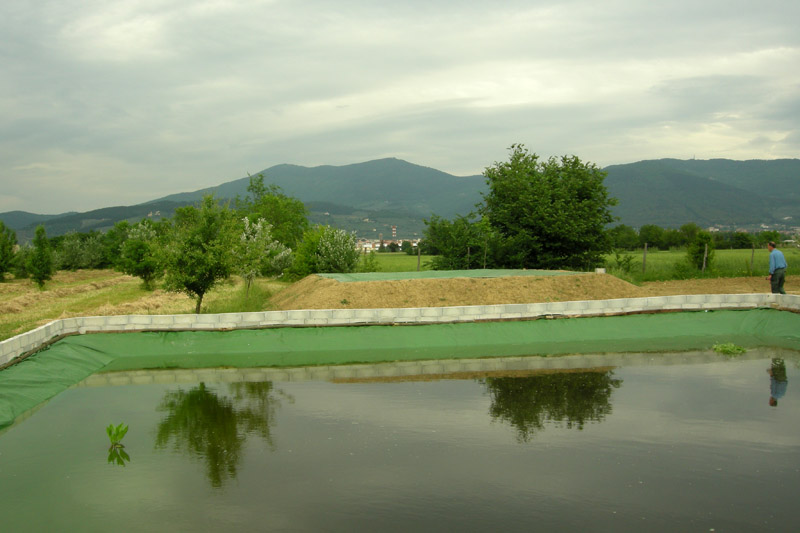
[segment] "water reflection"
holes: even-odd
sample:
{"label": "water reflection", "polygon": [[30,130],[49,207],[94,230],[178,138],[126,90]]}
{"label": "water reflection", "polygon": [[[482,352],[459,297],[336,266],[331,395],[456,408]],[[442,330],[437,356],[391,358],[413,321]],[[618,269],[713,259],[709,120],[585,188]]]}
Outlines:
{"label": "water reflection", "polygon": [[107,460],[108,464],[114,464],[124,467],[126,463],[131,461],[130,455],[122,448],[118,447],[113,447],[109,449]]}
{"label": "water reflection", "polygon": [[158,424],[155,449],[164,449],[171,443],[173,451],[192,454],[205,460],[207,478],[213,487],[220,487],[228,480],[236,477],[244,445],[250,435],[259,436],[268,447],[273,448],[271,428],[274,422],[276,408],[281,405],[279,396],[288,397],[273,387],[272,381],[260,382],[227,383],[228,395],[223,395],[201,383],[190,390],[169,391],[164,396],[158,409],[168,413]]}
{"label": "water reflection", "polygon": [[606,369],[595,369],[590,371],[549,373],[528,377],[489,377],[479,380],[486,388],[491,398],[490,414],[493,420],[500,420],[511,424],[517,431],[518,442],[528,442],[536,433],[544,428],[546,422],[562,423],[568,428],[582,429],[587,421],[601,422],[612,410],[610,399],[612,390],[621,386],[622,380],[613,378],[613,371]]}
{"label": "water reflection", "polygon": [[782,358],[773,358],[771,362],[771,367],[767,371],[770,377],[770,393],[769,406],[778,406],[778,399],[782,398],[785,395],[788,383],[785,363]]}

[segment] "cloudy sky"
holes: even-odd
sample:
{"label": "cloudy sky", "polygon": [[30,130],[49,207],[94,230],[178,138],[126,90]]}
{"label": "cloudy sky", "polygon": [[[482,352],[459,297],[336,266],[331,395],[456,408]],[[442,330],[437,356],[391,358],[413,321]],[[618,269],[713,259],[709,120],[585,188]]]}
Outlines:
{"label": "cloudy sky", "polygon": [[601,166],[662,157],[756,159],[800,157],[800,3],[795,1],[675,0],[666,3],[637,0],[422,1],[144,0],[3,0],[0,15],[0,211],[22,210],[49,214],[139,203],[172,193],[216,185],[277,164],[340,165],[393,156],[458,175],[480,174],[486,166],[506,158],[511,143],[521,143],[542,156],[572,154]]}

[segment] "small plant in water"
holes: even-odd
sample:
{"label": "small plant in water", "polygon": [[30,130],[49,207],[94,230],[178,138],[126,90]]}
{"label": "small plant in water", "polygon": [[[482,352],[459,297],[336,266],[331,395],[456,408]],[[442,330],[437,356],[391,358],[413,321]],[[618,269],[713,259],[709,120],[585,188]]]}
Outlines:
{"label": "small plant in water", "polygon": [[746,349],[733,343],[724,343],[722,344],[715,344],[712,348],[715,352],[730,356],[735,356],[744,353]]}
{"label": "small plant in water", "polygon": [[127,432],[129,427],[124,423],[120,423],[116,428],[112,423],[106,428],[106,432],[111,442],[110,450],[118,448],[122,448],[125,446],[120,442]]}

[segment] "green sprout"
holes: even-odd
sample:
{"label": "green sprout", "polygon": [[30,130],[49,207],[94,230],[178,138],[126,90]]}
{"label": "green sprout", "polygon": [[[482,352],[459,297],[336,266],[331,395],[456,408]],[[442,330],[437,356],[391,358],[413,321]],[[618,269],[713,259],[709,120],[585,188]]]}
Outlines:
{"label": "green sprout", "polygon": [[118,448],[122,448],[125,446],[120,442],[127,432],[129,427],[124,423],[120,423],[116,428],[112,423],[106,428],[106,432],[111,442],[110,450]]}

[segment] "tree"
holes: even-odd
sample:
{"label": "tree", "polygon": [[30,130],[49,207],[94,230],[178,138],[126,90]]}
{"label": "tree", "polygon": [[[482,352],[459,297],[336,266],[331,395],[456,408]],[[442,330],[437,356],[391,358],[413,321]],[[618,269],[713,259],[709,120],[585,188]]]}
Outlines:
{"label": "tree", "polygon": [[498,236],[486,218],[476,221],[464,216],[458,216],[453,220],[444,219],[436,215],[432,215],[430,219],[425,221],[425,242],[436,250],[436,255],[431,262],[432,268],[436,270],[454,270],[493,267],[496,261]]}
{"label": "tree", "polygon": [[252,220],[263,219],[271,226],[271,233],[273,237],[285,246],[295,250],[309,226],[306,216],[307,212],[304,204],[298,199],[285,195],[279,186],[273,184],[264,185],[264,175],[251,176],[248,188],[249,198],[242,202],[238,202],[237,209],[241,218],[246,216]]}
{"label": "tree", "polygon": [[414,252],[412,243],[410,241],[404,240],[401,244],[401,251],[409,255],[413,255]]}
{"label": "tree", "polygon": [[271,227],[263,218],[259,218],[255,223],[251,223],[248,217],[242,218],[243,228],[239,233],[239,238],[233,250],[235,258],[235,269],[246,282],[246,298],[249,297],[249,292],[252,281],[259,275],[279,275],[292,264],[291,250],[272,237]]}
{"label": "tree", "polygon": [[10,272],[12,268],[17,242],[16,233],[10,228],[0,221],[0,281],[4,281],[4,276],[6,272]]}
{"label": "tree", "polygon": [[120,255],[123,243],[127,240],[130,224],[127,220],[118,222],[110,229],[102,235],[103,259],[103,264],[110,267],[119,268]]}
{"label": "tree", "polygon": [[153,223],[148,220],[142,220],[141,222],[129,228],[127,238],[122,242],[119,257],[117,261],[118,267],[122,272],[142,279],[144,288],[151,291],[154,287],[154,282],[163,275],[163,269],[157,253],[157,232]]}
{"label": "tree", "polygon": [[606,173],[590,163],[583,163],[575,155],[541,161],[521,144],[511,145],[509,162],[497,162],[483,172],[490,192],[483,195],[484,203],[478,210],[498,232],[502,243],[501,266],[519,268],[587,268],[603,264],[603,254],[611,249],[604,227],[613,221],[610,210],[617,200],[610,198],[603,183]]}
{"label": "tree", "polygon": [[46,281],[51,279],[54,272],[53,253],[46,235],[46,231],[44,225],[38,225],[35,231],[35,236],[33,242],[33,252],[30,259],[29,270],[33,279],[41,290]]}
{"label": "tree", "polygon": [[639,241],[642,248],[646,243],[649,248],[658,248],[662,249],[665,247],[664,240],[664,229],[658,226],[648,224],[641,227],[639,231]]}
{"label": "tree", "polygon": [[189,206],[176,209],[170,231],[162,251],[165,270],[165,289],[174,292],[183,292],[196,300],[195,312],[199,314],[204,295],[220,281],[230,276],[232,266],[230,257],[234,236],[233,218],[227,206],[220,206],[213,196],[209,195],[203,198],[199,207]]}
{"label": "tree", "polygon": [[743,232],[735,232],[731,238],[731,247],[735,249],[750,249],[753,245],[753,240],[751,236],[747,233]]}
{"label": "tree", "polygon": [[327,226],[319,225],[305,233],[302,241],[297,249],[293,265],[291,269],[293,276],[302,277],[315,273],[347,273],[357,271],[360,253],[356,246],[356,234]]}
{"label": "tree", "polygon": [[705,231],[700,231],[689,245],[687,249],[687,259],[690,264],[699,270],[703,268],[704,264],[706,269],[710,268],[714,255],[714,242],[711,234]]}
{"label": "tree", "polygon": [[608,232],[613,248],[617,249],[634,250],[639,246],[639,237],[635,229],[624,224],[620,224],[610,229]]}
{"label": "tree", "polygon": [[774,230],[768,230],[760,232],[757,236],[757,244],[761,246],[765,246],[769,242],[774,242],[779,243],[781,240],[781,235],[778,231]]}
{"label": "tree", "polygon": [[682,235],[682,240],[681,245],[687,245],[695,240],[698,234],[702,231],[701,227],[694,223],[688,223],[681,226],[679,230]]}

